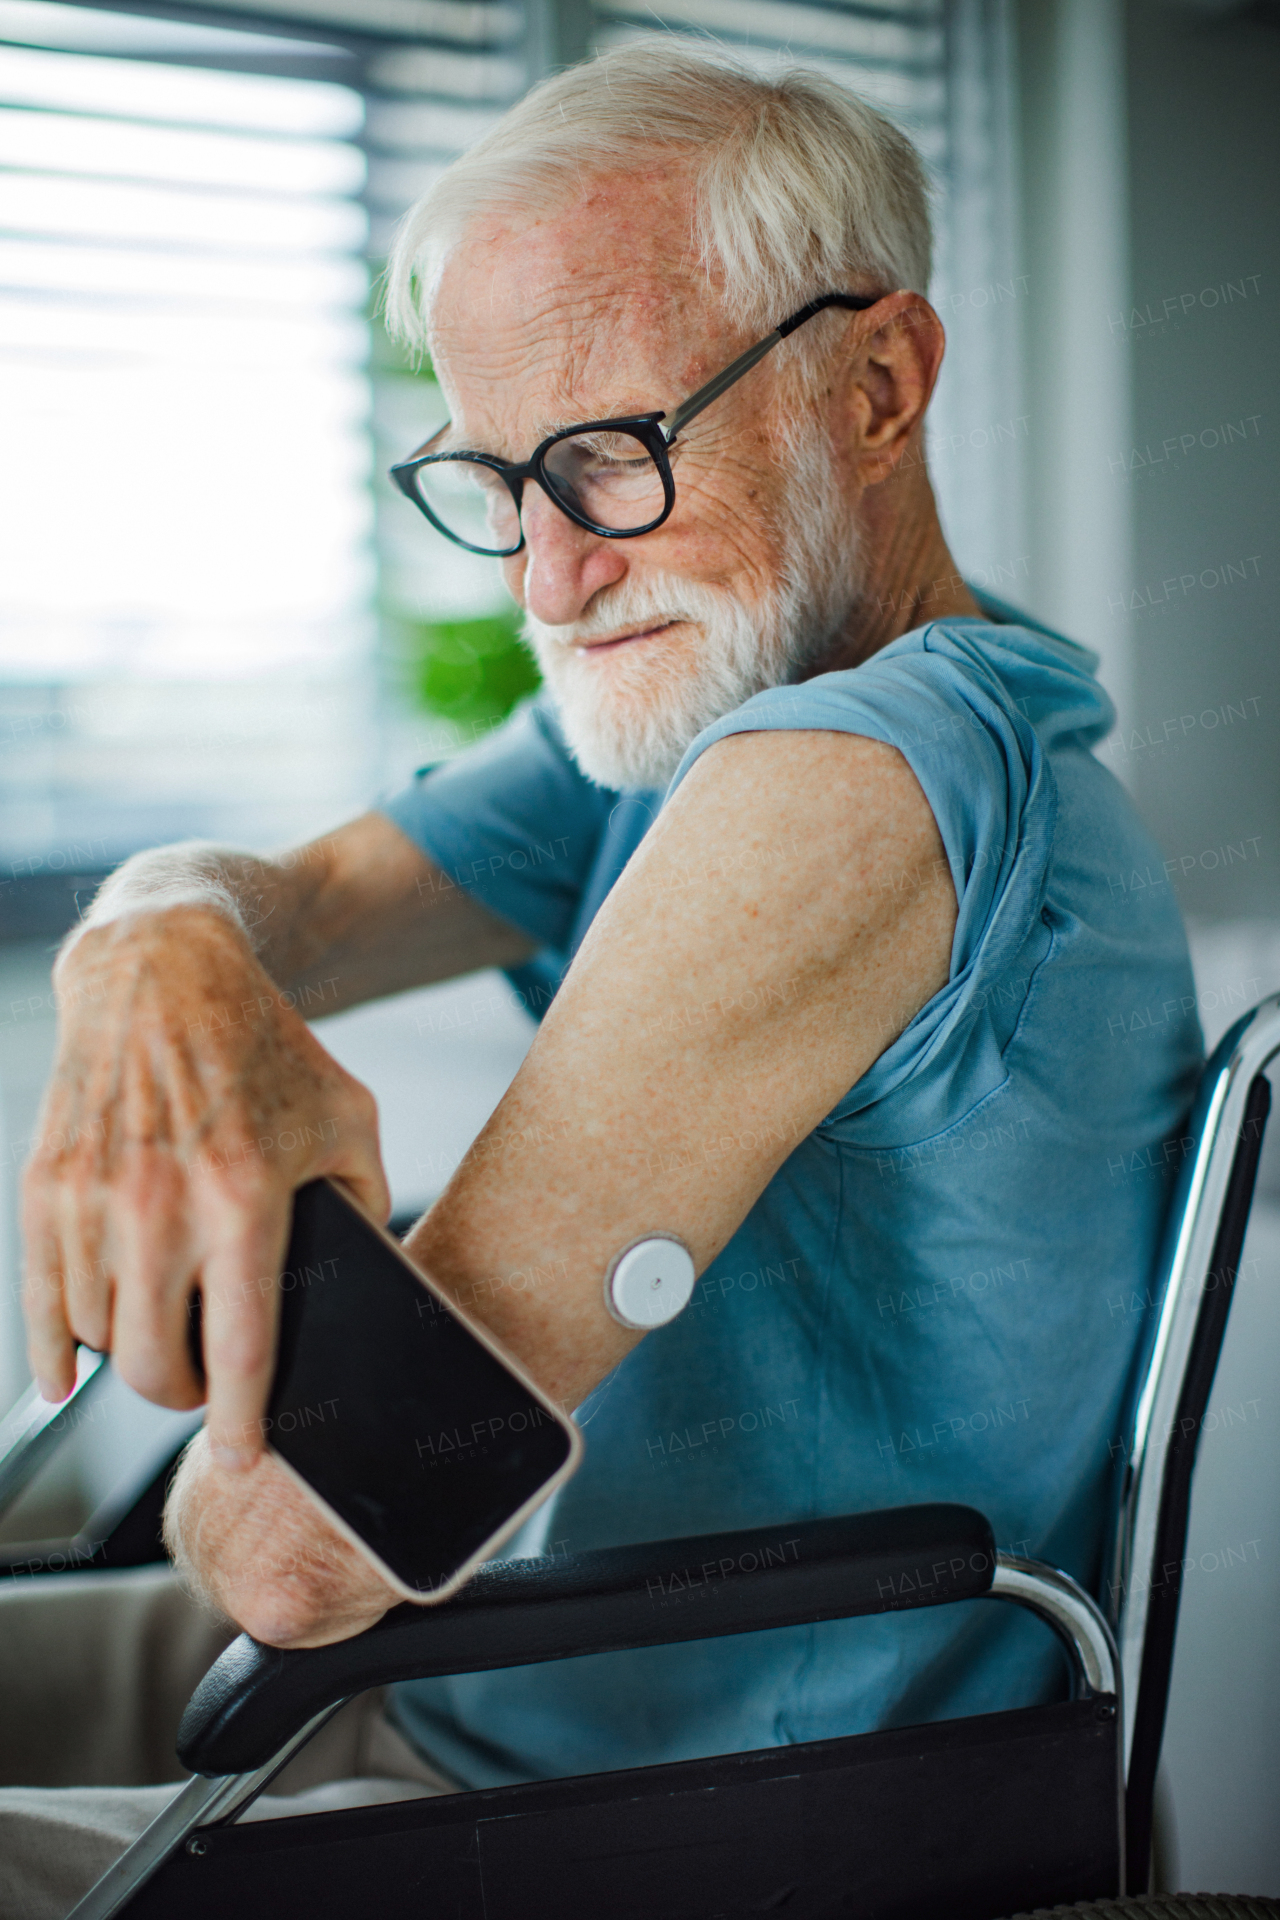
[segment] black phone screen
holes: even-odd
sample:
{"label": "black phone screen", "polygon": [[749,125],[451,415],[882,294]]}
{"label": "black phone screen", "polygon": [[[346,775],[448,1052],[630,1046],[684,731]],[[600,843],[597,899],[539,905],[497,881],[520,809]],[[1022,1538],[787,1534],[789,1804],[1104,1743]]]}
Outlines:
{"label": "black phone screen", "polygon": [[331,1183],[320,1179],[298,1190],[281,1289],[278,1362],[267,1414],[267,1442],[406,1588],[424,1597],[457,1583],[460,1572],[565,1467],[575,1450],[573,1430],[552,1407],[482,1342]]}

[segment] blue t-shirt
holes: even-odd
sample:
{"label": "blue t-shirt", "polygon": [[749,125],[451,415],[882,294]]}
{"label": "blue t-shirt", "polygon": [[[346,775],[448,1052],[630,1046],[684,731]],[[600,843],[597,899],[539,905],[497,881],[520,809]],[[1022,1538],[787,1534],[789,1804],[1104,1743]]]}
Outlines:
{"label": "blue t-shirt", "polygon": [[[784,1162],[674,1323],[647,1336],[580,1409],[587,1456],[542,1531],[557,1551],[623,1543],[798,1520],[943,1499],[985,1510],[1003,1547],[1044,1558],[1097,1585],[1124,1402],[1164,1202],[1161,1144],[1178,1128],[1192,1094],[1203,1051],[1184,932],[1159,853],[1117,782],[1089,751],[1114,718],[1085,650],[1028,625],[959,619],[910,632],[858,667],[761,693],[699,735],[678,769],[672,791],[703,751],[729,734],[770,729],[833,730],[875,737],[900,749],[922,785],[939,827],[960,904],[948,982]],[[1060,1656],[1046,1627],[1007,1605],[977,1602],[401,1686],[395,1708],[405,1731],[465,1785],[481,1787],[802,1741],[1051,1699],[1061,1684]],[[664,797],[603,791],[575,768],[547,703],[535,701],[479,749],[421,775],[384,810],[454,881],[541,944],[519,982],[534,1007],[546,1002]],[[763,871],[790,856],[782,843],[756,854]],[[701,1148],[711,1162],[734,1143],[709,1137]],[[814,833],[828,798],[815,794]]]}

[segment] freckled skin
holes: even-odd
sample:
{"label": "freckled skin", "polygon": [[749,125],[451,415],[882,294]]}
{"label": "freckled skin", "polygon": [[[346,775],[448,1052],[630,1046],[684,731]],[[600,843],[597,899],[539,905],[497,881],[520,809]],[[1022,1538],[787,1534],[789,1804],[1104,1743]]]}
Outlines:
{"label": "freckled skin", "polygon": [[[652,182],[654,225],[611,218],[612,192],[593,195],[597,204],[515,234],[501,228],[468,238],[467,250],[446,269],[435,311],[435,358],[451,404],[458,442],[522,459],[558,425],[673,407],[739,352],[747,342],[723,322],[690,267],[670,266],[688,252],[686,196]],[[666,525],[637,543],[602,541],[574,527],[535,487],[525,490],[526,549],[503,565],[512,596],[539,618],[556,626],[581,617],[593,595],[631,575],[665,569],[758,599],[779,566],[761,465],[772,462],[771,438],[747,401],[733,394],[697,422],[673,455],[678,505]],[[609,239],[603,260],[582,262],[579,221],[594,214]],[[484,334],[468,322],[486,288]]]}
{"label": "freckled skin", "polygon": [[[370,1625],[396,1597],[263,1452],[258,1420],[271,1376],[274,1316],[258,1279],[284,1244],[292,1191],[320,1172],[344,1179],[384,1218],[388,1204],[372,1103],[280,998],[325,980],[326,1010],[530,955],[531,941],[455,890],[385,817],[373,813],[278,861],[166,851],[127,864],[58,961],[61,1045],[24,1191],[32,1364],[55,1397],[71,1387],[75,1336],[110,1341],[123,1374],[162,1405],[195,1405],[200,1393],[185,1351],[187,1293],[204,1289],[209,1436],[186,1459],[170,1505],[170,1540],[194,1579],[243,1626],[278,1645],[319,1645]],[[726,1243],[782,1161],[947,979],[957,904],[936,825],[914,775],[896,750],[852,735],[794,732],[732,736],[700,757],[602,908],[514,1083],[442,1197],[411,1234],[410,1251],[494,1329],[553,1396],[572,1408],[637,1342],[604,1311],[601,1278],[616,1249],[655,1227],[681,1235],[702,1271]],[[437,291],[434,350],[459,442],[521,460],[556,426],[675,406],[752,342],[723,315],[691,252],[688,179],[667,166],[587,183],[577,201],[518,228],[474,222]],[[828,359],[818,409],[836,449],[838,484],[863,537],[864,591],[816,672],[855,665],[924,618],[977,614],[943,542],[922,456],[922,419],[942,357],[942,326],[920,295],[893,291],[868,313],[817,318]],[[697,420],[677,449],[675,513],[642,540],[606,541],[576,528],[534,488],[526,489],[526,549],[503,567],[515,600],[551,626],[583,619],[603,590],[659,569],[758,601],[781,567],[779,421],[791,395],[784,345]],[[687,654],[697,635],[680,625],[636,644]],[[552,1277],[523,1291],[495,1283],[520,1268]],[[206,893],[209,871],[238,906],[243,926]],[[264,1011],[239,1025],[213,1015],[252,1001]]]}

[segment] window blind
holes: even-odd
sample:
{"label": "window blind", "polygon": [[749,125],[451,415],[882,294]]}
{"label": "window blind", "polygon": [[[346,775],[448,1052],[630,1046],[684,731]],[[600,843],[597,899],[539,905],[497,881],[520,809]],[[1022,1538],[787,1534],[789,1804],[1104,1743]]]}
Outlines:
{"label": "window blind", "polygon": [[295,18],[240,15],[226,24],[50,0],[0,0],[0,408],[7,456],[0,471],[0,876],[13,881],[103,867],[137,846],[187,833],[261,842],[303,836],[367,804],[384,763],[376,658],[380,601],[373,419],[382,410],[394,452],[413,425],[374,346],[371,289],[394,221],[435,172],[523,87],[522,15],[505,4],[370,5]]}

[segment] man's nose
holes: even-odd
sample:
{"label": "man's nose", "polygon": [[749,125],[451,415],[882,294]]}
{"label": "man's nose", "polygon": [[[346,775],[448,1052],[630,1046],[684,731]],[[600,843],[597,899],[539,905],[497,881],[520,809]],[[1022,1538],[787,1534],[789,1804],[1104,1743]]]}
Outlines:
{"label": "man's nose", "polygon": [[565,625],[582,617],[594,594],[622,579],[627,569],[627,559],[619,544],[605,540],[576,525],[552,503],[535,483],[525,484],[522,519],[525,541],[520,599],[525,608],[546,625]]}

